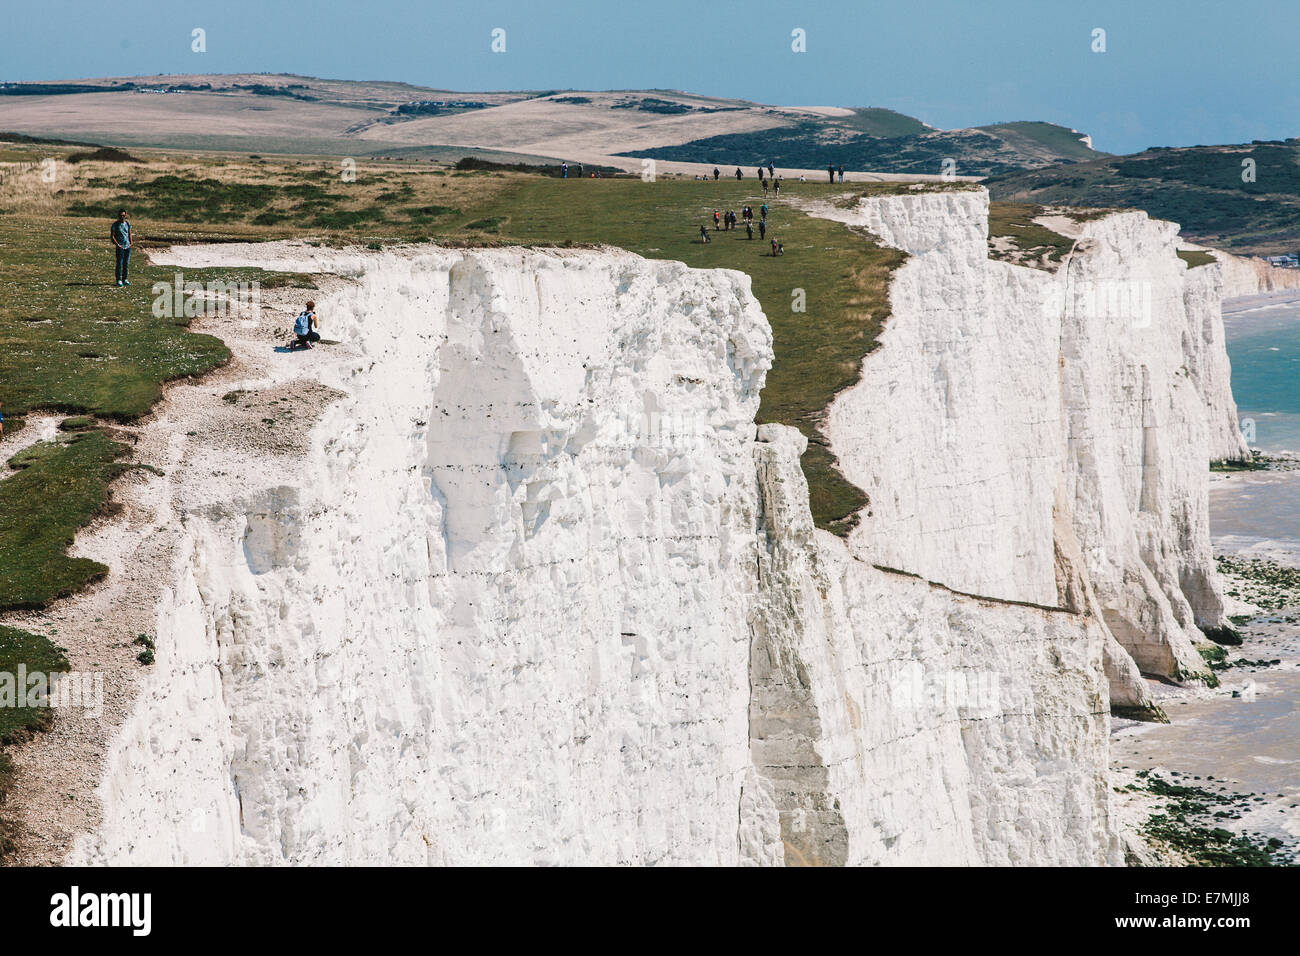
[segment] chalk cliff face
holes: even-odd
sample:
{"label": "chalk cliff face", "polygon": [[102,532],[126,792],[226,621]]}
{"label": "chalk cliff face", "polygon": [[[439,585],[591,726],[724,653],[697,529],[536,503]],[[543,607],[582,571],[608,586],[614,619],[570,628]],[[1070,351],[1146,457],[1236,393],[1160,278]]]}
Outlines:
{"label": "chalk cliff face", "polygon": [[[1109,704],[1145,704],[1136,669],[1194,671],[1193,626],[1222,621],[1205,528],[1204,470],[1212,442],[1240,441],[1231,424],[1209,422],[1231,408],[1212,288],[1197,291],[1172,256],[1168,227],[1131,214],[1088,225],[1088,240],[1056,276],[986,259],[982,192],[876,199],[847,214],[913,256],[894,279],[891,319],[881,345],[830,411],[829,433],[848,475],[871,494],[870,513],[848,542],[813,528],[799,458],[806,441],[789,427],[752,424],[771,351],[770,332],[744,276],[609,252],[427,251],[362,255],[280,245],[176,248],[164,260],[184,266],[244,263],[357,277],[321,307],[351,352],[319,373],[342,396],[313,430],[310,455],[296,463],[222,462],[222,481],[195,481],[182,512],[186,542],[159,619],[155,673],[108,760],[102,827],[78,843],[74,861],[118,863],[1121,863],[1107,777]],[[1085,320],[1071,296],[1089,283],[1139,274],[1152,283],[1152,327],[1130,331],[1114,310]]]}
{"label": "chalk cliff face", "polygon": [[1084,605],[1098,612],[1125,654],[1111,647],[1114,699],[1130,707],[1144,704],[1133,669],[1181,680],[1207,674],[1194,645],[1201,630],[1228,626],[1208,544],[1208,460],[1247,457],[1229,387],[1215,266],[1189,271],[1175,254],[1177,226],[1128,212],[1081,224],[1080,237],[1055,273],[989,260],[986,250],[987,193],[975,191],[871,199],[837,216],[912,254],[891,285],[891,317],[858,385],[841,394],[828,412],[828,434],[849,478],[866,490],[872,502],[849,542],[853,554],[966,591],[1013,600],[1072,607],[1065,591],[1075,569],[1091,596]]}

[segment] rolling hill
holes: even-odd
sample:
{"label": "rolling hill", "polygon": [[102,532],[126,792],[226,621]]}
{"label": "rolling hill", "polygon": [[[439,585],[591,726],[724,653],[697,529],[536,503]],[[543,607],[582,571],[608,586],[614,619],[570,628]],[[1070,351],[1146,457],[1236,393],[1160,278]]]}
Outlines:
{"label": "rolling hill", "polygon": [[1134,155],[1105,157],[1071,165],[1018,171],[990,178],[986,183],[995,200],[1024,201],[1055,205],[1141,208],[1153,216],[1180,222],[1184,238],[1244,254],[1266,255],[1295,252],[1300,246],[1300,138],[1281,141],[1256,141],[1251,144],[1150,149]]}
{"label": "rolling hill", "polygon": [[1044,122],[1009,123],[966,130],[939,131],[910,116],[885,108],[785,107],[664,90],[582,92],[573,91],[457,92],[390,82],[327,80],[293,75],[245,74],[101,78],[52,83],[0,83],[0,129],[31,135],[64,137],[130,147],[452,160],[468,154],[503,162],[559,160],[640,170],[642,156],[665,162],[664,171],[691,172],[675,163],[723,163],[748,167],[768,159],[787,169],[822,168],[830,161],[854,171],[939,175],[943,158],[955,159],[959,177],[1098,158],[1084,135]]}

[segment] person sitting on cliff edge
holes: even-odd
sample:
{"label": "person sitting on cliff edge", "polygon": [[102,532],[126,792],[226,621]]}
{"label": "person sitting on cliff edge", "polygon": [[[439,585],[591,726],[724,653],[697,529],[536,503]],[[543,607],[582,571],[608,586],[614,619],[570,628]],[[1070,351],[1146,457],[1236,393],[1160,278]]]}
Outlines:
{"label": "person sitting on cliff edge", "polygon": [[320,341],[320,336],[318,330],[318,321],[315,310],[315,302],[309,299],[306,303],[305,309],[295,318],[294,331],[297,340],[289,345],[291,350],[296,347],[313,348],[312,343]]}

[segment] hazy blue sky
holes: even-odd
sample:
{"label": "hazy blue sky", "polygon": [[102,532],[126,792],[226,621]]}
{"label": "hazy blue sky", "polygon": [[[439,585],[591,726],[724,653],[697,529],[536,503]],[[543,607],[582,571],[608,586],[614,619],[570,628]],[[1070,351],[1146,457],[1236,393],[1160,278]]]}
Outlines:
{"label": "hazy blue sky", "polygon": [[[945,128],[1016,119],[1044,119],[1090,132],[1099,149],[1128,153],[1146,146],[1233,142],[1300,135],[1300,0],[1068,2],[1064,0],[842,0],[834,3],[589,0],[478,0],[456,4],[432,0],[41,0],[29,4],[3,0],[7,22],[0,36],[0,80],[28,80],[174,72],[290,72],[337,78],[390,79],[459,90],[670,88],[789,105],[889,106]],[[207,30],[207,53],[192,53],[190,35],[195,26]],[[490,31],[506,29],[506,53],[490,51]],[[791,52],[791,30],[806,30],[807,53]],[[1092,30],[1106,29],[1106,53],[1092,53]]]}

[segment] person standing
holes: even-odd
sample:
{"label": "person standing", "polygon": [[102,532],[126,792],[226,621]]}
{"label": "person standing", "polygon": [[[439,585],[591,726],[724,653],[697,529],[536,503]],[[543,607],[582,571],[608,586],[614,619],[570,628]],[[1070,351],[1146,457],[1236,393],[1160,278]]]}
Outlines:
{"label": "person standing", "polygon": [[844,168],[841,163],[838,167],[838,181],[843,184],[844,181]]}
{"label": "person standing", "polygon": [[116,285],[120,287],[130,284],[127,276],[132,242],[131,237],[131,228],[126,209],[120,209],[116,220],[110,225],[110,238],[114,245],[116,260],[115,271]]}
{"label": "person standing", "polygon": [[753,240],[753,229],[752,224],[748,221],[746,221],[747,240]]}
{"label": "person standing", "polygon": [[719,168],[715,166],[713,170],[713,177],[715,181],[719,180],[720,176],[720,172]]}
{"label": "person standing", "polygon": [[743,176],[742,170],[738,166],[735,171],[735,176],[738,181],[742,180]]}
{"label": "person standing", "polygon": [[766,224],[765,219],[759,219],[759,236],[760,240],[765,239]]}
{"label": "person standing", "polygon": [[774,165],[769,161],[768,167],[769,177],[775,179]]}
{"label": "person standing", "polygon": [[715,232],[719,229],[720,223],[720,218],[719,213],[716,209],[713,213],[713,218]]}
{"label": "person standing", "polygon": [[828,164],[827,170],[828,172],[828,178],[829,182],[833,184],[835,181],[835,171],[833,165]]}
{"label": "person standing", "polygon": [[760,206],[760,211],[761,217],[764,221],[766,219],[768,212],[768,207],[765,202]]}
{"label": "person standing", "polygon": [[[702,243],[706,244],[710,242],[710,238],[707,229],[705,225],[700,225],[700,238]],[[716,223],[715,228],[716,230]]]}
{"label": "person standing", "polygon": [[773,180],[773,187],[775,195],[779,195],[781,186],[781,178],[777,178]]}

